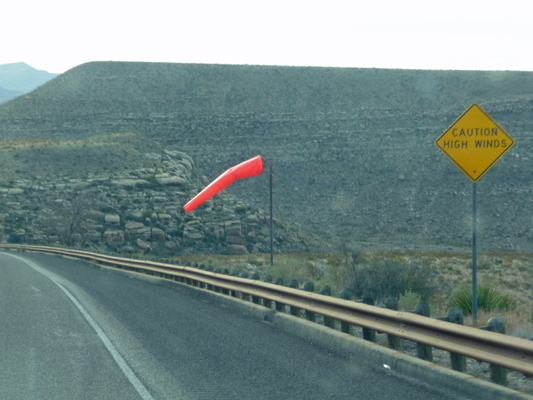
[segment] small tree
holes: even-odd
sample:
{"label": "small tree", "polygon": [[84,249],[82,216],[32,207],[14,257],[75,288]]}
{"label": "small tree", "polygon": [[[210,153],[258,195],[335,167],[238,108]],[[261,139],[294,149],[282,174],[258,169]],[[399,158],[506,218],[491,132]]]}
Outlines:
{"label": "small tree", "polygon": [[49,228],[55,234],[59,237],[60,241],[68,246],[72,245],[74,241],[74,235],[79,234],[83,236],[87,232],[86,219],[91,209],[89,196],[76,193],[60,202],[56,201],[48,206],[53,214],[43,221],[43,225]]}

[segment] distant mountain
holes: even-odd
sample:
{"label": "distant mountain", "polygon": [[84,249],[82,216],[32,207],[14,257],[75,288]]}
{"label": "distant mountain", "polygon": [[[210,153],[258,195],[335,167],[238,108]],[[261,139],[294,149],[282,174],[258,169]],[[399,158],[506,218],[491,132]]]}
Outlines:
{"label": "distant mountain", "polygon": [[50,73],[46,71],[36,69],[23,62],[13,63],[0,65],[0,88],[23,93],[27,93],[31,91],[58,76],[59,74]]}
{"label": "distant mountain", "polygon": [[[0,105],[0,139],[54,139],[85,140],[95,134],[135,131],[157,141],[168,149],[184,152],[193,158],[199,173],[213,179],[230,166],[259,154],[266,160],[272,159],[274,178],[274,215],[297,222],[307,231],[315,233],[332,242],[351,244],[361,249],[371,249],[375,247],[420,249],[432,246],[469,246],[471,239],[471,182],[434,146],[434,141],[472,102],[477,102],[516,139],[516,145],[478,184],[479,245],[488,248],[519,249],[533,252],[533,135],[533,72],[438,71],[330,68],[95,62],[77,66],[29,94]],[[253,208],[269,208],[268,172],[259,177],[236,182],[230,190]]]}
{"label": "distant mountain", "polygon": [[23,94],[21,91],[19,91],[9,90],[2,87],[0,87],[0,104],[4,103],[13,99]]}

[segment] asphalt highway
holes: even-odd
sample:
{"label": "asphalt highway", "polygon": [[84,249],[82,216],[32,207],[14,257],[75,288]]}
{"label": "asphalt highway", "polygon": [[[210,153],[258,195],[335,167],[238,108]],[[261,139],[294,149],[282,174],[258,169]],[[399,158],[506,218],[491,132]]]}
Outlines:
{"label": "asphalt highway", "polygon": [[321,346],[280,330],[271,324],[190,295],[177,284],[163,284],[158,280],[91,265],[85,262],[53,256],[28,253],[2,252],[0,256],[0,400],[43,399],[63,400],[92,399],[156,399],[390,399],[429,400],[460,399],[456,393],[446,393],[421,382],[405,377],[385,368]]}

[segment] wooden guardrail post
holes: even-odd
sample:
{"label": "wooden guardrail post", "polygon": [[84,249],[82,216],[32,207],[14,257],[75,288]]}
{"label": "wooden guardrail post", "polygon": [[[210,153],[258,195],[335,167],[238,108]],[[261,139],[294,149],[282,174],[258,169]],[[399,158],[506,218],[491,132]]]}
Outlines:
{"label": "wooden guardrail post", "polygon": [[[272,309],[272,300],[266,299],[264,297],[263,302],[263,306],[267,308]],[[263,282],[270,283],[272,283],[272,279],[273,280],[271,275],[266,275],[263,280]]]}
{"label": "wooden guardrail post", "polygon": [[[314,286],[313,282],[308,281],[303,284],[303,290],[309,292],[314,292],[315,287]],[[313,312],[306,310],[305,311],[305,318],[310,321],[315,322],[316,322],[316,314]]]}
{"label": "wooden guardrail post", "polygon": [[[428,361],[433,362],[432,347],[428,345],[417,343],[417,357],[424,360]],[[415,314],[420,315],[426,317],[430,317],[430,309],[428,304],[424,302],[419,302],[415,308]]]}
{"label": "wooden guardrail post", "polygon": [[[202,289],[205,289],[206,288],[206,284],[202,282],[198,282],[198,286]],[[198,267],[199,269],[203,270],[207,269],[206,268],[204,264],[200,264]]]}
{"label": "wooden guardrail post", "polygon": [[[261,298],[253,295],[252,296],[252,302],[255,304],[260,304]],[[252,280],[260,280],[260,276],[258,272],[254,272],[251,277]]]}
{"label": "wooden guardrail post", "polygon": [[[450,352],[451,365],[452,369],[461,372],[466,372],[466,360],[465,356],[458,354]],[[454,307],[449,310],[446,318],[440,319],[453,323],[463,325],[464,321],[463,311],[458,307]]]}
{"label": "wooden guardrail post", "polygon": [[[229,270],[227,268],[223,268],[225,269],[222,269],[221,273],[224,275],[229,275]],[[227,289],[222,288],[222,294],[226,295],[230,295],[229,294],[230,291]]]}
{"label": "wooden guardrail post", "polygon": [[[323,316],[324,324],[324,326],[334,329],[335,329],[335,326],[334,319],[329,317]],[[327,296],[331,296],[331,287],[328,285],[324,285],[320,290],[320,294]]]}
{"label": "wooden guardrail post", "polygon": [[[507,369],[503,367],[494,364],[490,364],[490,374],[491,380],[495,383],[502,385],[507,385]],[[499,317],[496,317],[489,319],[487,327],[482,327],[481,329],[502,334],[505,334],[505,323],[503,319]]]}
{"label": "wooden guardrail post", "polygon": [[[279,312],[285,312],[285,305],[276,301],[275,304],[275,310]],[[283,284],[283,279],[280,277],[276,279],[275,284],[278,285],[282,286]]]}
{"label": "wooden guardrail post", "polygon": [[[294,316],[301,317],[301,309],[293,306],[290,306],[290,314]],[[294,279],[292,279],[289,284],[289,287],[295,289],[299,289],[299,284],[298,280]]]}
{"label": "wooden guardrail post", "polygon": [[[368,341],[375,342],[376,342],[376,333],[374,330],[367,328],[363,328],[363,339]],[[364,294],[363,295],[362,300],[364,304],[370,305],[374,306],[375,304],[374,299],[372,295],[368,293]]]}
{"label": "wooden guardrail post", "polygon": [[[184,283],[188,285],[192,285],[193,283],[192,279],[186,278],[184,278]],[[194,266],[189,262],[184,264],[188,267],[194,268]],[[197,263],[196,266],[197,268]]]}
{"label": "wooden guardrail post", "polygon": [[[207,265],[205,268],[205,270],[209,272],[213,272],[213,267],[211,265]],[[214,291],[215,289],[212,285],[208,284],[207,285],[207,290],[211,290]]]}
{"label": "wooden guardrail post", "polygon": [[[214,291],[221,294],[222,290],[220,287],[214,286]],[[222,269],[218,267],[213,270],[214,273],[220,273],[218,274],[222,273]]]}
{"label": "wooden guardrail post", "polygon": [[[232,270],[231,274],[229,275],[232,276],[238,277],[239,275],[239,271],[237,270]],[[236,291],[232,290],[230,290],[230,295],[233,297],[237,297],[237,295]]]}
{"label": "wooden guardrail post", "polygon": [[[250,301],[250,295],[246,294],[241,292],[241,299],[246,301]],[[240,274],[241,279],[242,278],[248,279],[249,277],[249,276],[248,272],[244,271]]]}
{"label": "wooden guardrail post", "polygon": [[[353,325],[350,324],[344,321],[341,321],[341,331],[348,334],[353,334]],[[347,300],[351,300],[352,294],[350,290],[348,289],[344,289],[340,292],[339,297],[342,299]]]}
{"label": "wooden guardrail post", "polygon": [[[401,342],[399,337],[389,334],[387,334],[388,344],[390,348],[399,351],[403,350],[402,349]],[[388,309],[398,311],[398,301],[396,298],[390,297],[385,300],[385,307]]]}

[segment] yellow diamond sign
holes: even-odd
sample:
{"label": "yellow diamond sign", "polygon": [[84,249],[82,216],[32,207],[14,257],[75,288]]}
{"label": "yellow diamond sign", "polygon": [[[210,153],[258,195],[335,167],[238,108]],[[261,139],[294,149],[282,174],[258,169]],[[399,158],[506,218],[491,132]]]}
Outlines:
{"label": "yellow diamond sign", "polygon": [[476,182],[515,144],[514,139],[486,112],[478,104],[474,103],[435,141],[435,145],[472,181]]}

